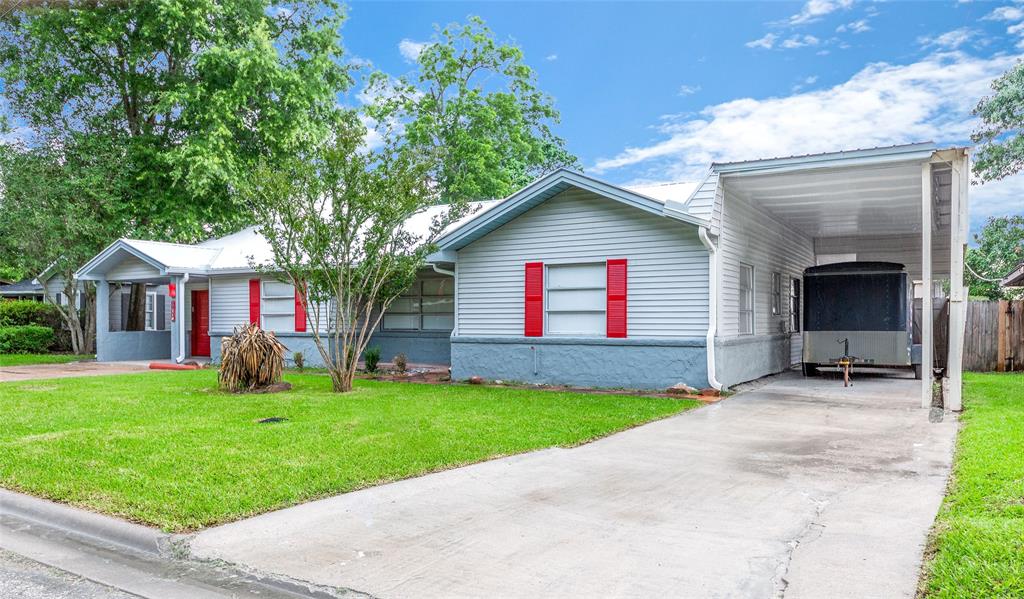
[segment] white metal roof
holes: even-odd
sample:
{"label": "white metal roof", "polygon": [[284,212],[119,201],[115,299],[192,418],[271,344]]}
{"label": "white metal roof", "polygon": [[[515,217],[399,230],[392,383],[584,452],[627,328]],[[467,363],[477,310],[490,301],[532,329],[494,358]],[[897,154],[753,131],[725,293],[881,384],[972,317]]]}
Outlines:
{"label": "white metal roof", "polygon": [[700,184],[697,182],[672,182],[670,183],[622,186],[623,188],[654,199],[662,203],[675,202],[681,205],[685,203]]}

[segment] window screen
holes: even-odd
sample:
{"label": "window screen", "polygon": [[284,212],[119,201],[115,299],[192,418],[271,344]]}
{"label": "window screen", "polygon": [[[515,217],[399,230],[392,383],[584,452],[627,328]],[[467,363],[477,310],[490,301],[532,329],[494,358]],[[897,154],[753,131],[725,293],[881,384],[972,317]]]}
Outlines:
{"label": "window screen", "polygon": [[606,314],[607,300],[606,287],[607,267],[605,263],[551,265],[547,265],[546,296],[547,333],[557,335],[606,336]]}
{"label": "window screen", "polygon": [[262,326],[265,330],[278,332],[289,331],[294,331],[295,326],[294,317],[294,287],[290,284],[277,281],[262,281],[262,303],[261,312]]}
{"label": "window screen", "polygon": [[781,310],[782,304],[782,274],[774,271],[771,275],[771,316],[778,316],[782,314]]}
{"label": "window screen", "polygon": [[454,327],[454,281],[450,278],[435,278],[416,281],[412,286],[389,306],[383,318],[382,327],[386,330],[406,330],[451,331]]}
{"label": "window screen", "polygon": [[754,271],[752,266],[741,263],[739,269],[739,307],[738,311],[739,321],[738,325],[740,334],[753,334],[754,329],[753,298]]}
{"label": "window screen", "polygon": [[145,330],[150,330],[148,331],[156,330],[156,293],[152,292],[146,293],[145,318]]}
{"label": "window screen", "polygon": [[790,330],[793,332],[800,332],[801,328],[801,279],[792,277],[790,287]]}

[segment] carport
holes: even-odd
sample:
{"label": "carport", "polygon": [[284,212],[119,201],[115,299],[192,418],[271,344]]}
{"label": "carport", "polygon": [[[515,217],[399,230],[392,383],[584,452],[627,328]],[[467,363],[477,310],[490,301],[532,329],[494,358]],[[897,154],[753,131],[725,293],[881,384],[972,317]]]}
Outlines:
{"label": "carport", "polygon": [[[938,149],[932,142],[862,150],[731,163],[715,163],[711,172],[719,178],[712,223],[721,226],[722,214],[721,205],[732,197],[754,204],[796,232],[810,238],[816,264],[854,260],[904,263],[922,305],[922,314],[933,314],[934,299],[948,294],[949,315],[948,360],[944,381],[946,409],[961,409],[961,362],[967,293],[962,280],[968,228],[968,186],[970,167],[967,148]],[[921,364],[935,364],[933,318],[921,318]],[[933,394],[927,366],[920,387],[922,408],[931,406]]]}

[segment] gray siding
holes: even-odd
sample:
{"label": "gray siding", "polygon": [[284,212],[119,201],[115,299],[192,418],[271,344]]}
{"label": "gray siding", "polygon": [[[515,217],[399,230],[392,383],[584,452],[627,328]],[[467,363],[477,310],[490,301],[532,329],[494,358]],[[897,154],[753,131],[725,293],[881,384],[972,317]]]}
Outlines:
{"label": "gray siding", "polygon": [[[814,242],[816,254],[833,254],[856,253],[858,261],[882,261],[895,262],[904,264],[912,280],[919,280],[921,276],[921,240],[919,235],[889,235],[885,236],[872,236],[816,238]],[[937,278],[948,278],[950,263],[950,238],[948,231],[943,234],[933,234],[933,275]]]}
{"label": "gray siding", "polygon": [[116,266],[110,269],[106,274],[107,281],[128,281],[159,277],[160,275],[159,271],[141,260],[133,256],[125,256],[123,260]]}
{"label": "gray siding", "polygon": [[236,327],[249,323],[249,293],[248,282],[251,276],[243,275],[232,276],[211,277],[210,292],[211,309],[210,314],[210,328],[211,334],[228,334]]}
{"label": "gray siding", "polygon": [[[804,269],[814,264],[814,244],[810,237],[787,226],[762,209],[730,193],[726,184],[723,208],[723,226],[720,241],[721,255],[720,310],[718,316],[718,336],[724,339],[739,336],[739,266],[741,262],[754,266],[754,335],[777,334],[788,331],[788,284],[791,277],[801,277]],[[780,272],[783,277],[783,310],[780,316],[771,315],[771,272]]]}
{"label": "gray siding", "polygon": [[458,336],[523,336],[524,262],[531,261],[589,262],[617,258],[628,258],[628,328],[630,337],[693,337],[706,335],[708,323],[708,254],[698,238],[696,227],[649,214],[589,192],[569,189],[458,252],[457,325]]}
{"label": "gray siding", "polygon": [[708,174],[689,200],[687,204],[687,211],[694,216],[711,221],[711,232],[717,234],[720,227],[721,218],[721,190],[719,184],[719,174],[713,172]]}

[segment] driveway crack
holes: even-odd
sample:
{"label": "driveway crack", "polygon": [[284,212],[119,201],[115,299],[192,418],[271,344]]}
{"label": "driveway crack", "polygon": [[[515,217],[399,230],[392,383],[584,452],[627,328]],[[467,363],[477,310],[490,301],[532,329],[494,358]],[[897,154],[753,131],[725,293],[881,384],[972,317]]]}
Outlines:
{"label": "driveway crack", "polygon": [[807,521],[804,527],[791,539],[786,542],[787,549],[783,558],[776,568],[772,581],[774,590],[773,597],[777,599],[783,598],[790,582],[786,576],[791,565],[794,553],[801,544],[813,541],[820,537],[826,526],[820,522],[821,516],[831,500],[825,499],[818,499],[808,496],[808,500],[814,505],[814,513]]}

